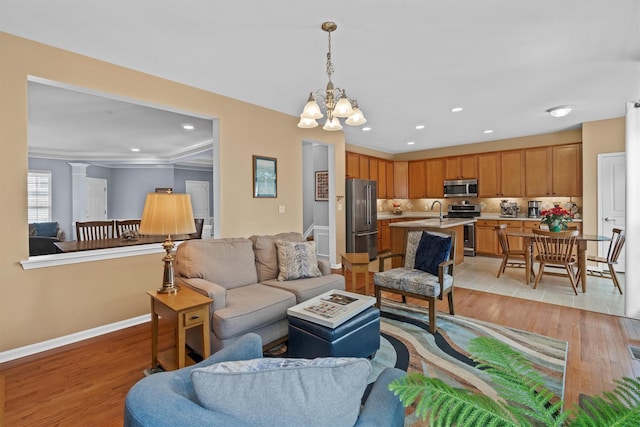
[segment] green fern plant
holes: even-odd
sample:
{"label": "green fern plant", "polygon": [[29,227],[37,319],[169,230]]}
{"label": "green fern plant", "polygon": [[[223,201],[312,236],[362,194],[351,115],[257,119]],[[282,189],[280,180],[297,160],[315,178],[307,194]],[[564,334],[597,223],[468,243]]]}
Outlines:
{"label": "green fern plant", "polygon": [[627,378],[617,381],[614,390],[586,400],[581,407],[575,406],[568,410],[563,410],[563,402],[552,392],[545,387],[543,378],[521,354],[502,342],[490,337],[478,337],[470,341],[469,351],[473,360],[492,377],[500,400],[496,401],[480,393],[475,393],[465,389],[453,387],[436,378],[430,378],[415,372],[394,381],[389,385],[389,389],[397,395],[405,407],[415,403],[416,415],[423,420],[429,419],[429,425],[433,427],[463,426],[468,427],[525,427],[532,426],[625,427],[640,426],[640,378],[633,379]]}

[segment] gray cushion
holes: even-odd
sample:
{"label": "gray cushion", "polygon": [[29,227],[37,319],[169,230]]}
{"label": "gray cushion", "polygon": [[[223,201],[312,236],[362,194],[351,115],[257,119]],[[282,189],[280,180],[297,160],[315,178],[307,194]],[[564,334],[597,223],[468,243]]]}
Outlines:
{"label": "gray cushion", "polygon": [[288,281],[280,281],[275,279],[262,282],[262,284],[279,288],[292,293],[296,296],[297,304],[331,290],[345,290],[345,281],[343,276],[336,274],[331,274],[312,278],[308,278]]}
{"label": "gray cushion", "polygon": [[225,288],[230,289],[258,282],[252,243],[249,239],[239,238],[228,238],[226,239],[202,239],[189,240],[181,244],[176,251],[175,267],[176,273],[180,276],[188,278],[199,278],[219,284]]}
{"label": "gray cushion", "polygon": [[[382,272],[374,273],[374,284],[385,288],[396,289],[421,295],[435,297],[440,296],[440,287],[438,277],[429,273],[414,269],[407,269],[401,267]],[[443,288],[448,290],[453,284],[453,277],[448,274],[444,274],[443,279],[444,284]]]}
{"label": "gray cushion", "polygon": [[302,359],[267,359],[232,362],[224,362],[204,368],[194,369],[191,376],[196,394],[202,406],[211,410],[228,414],[242,421],[262,426],[297,427],[303,426],[326,427],[352,427],[356,422],[359,414],[361,398],[366,387],[372,369],[369,360],[354,358],[320,358],[310,361]]}
{"label": "gray cushion", "polygon": [[292,241],[299,242],[303,242],[302,234],[293,232],[283,233],[275,235],[255,235],[248,237],[253,243],[253,247],[255,254],[255,261],[258,277],[260,282],[277,278],[279,273],[278,268],[278,260],[277,255],[276,240]]}
{"label": "gray cushion", "polygon": [[278,280],[283,281],[303,278],[318,277],[322,275],[318,267],[315,245],[314,241],[300,242],[293,242],[277,240],[276,243],[278,258],[278,265],[279,269]]}
{"label": "gray cushion", "polygon": [[226,307],[215,310],[212,319],[212,328],[216,336],[221,339],[228,339],[287,318],[286,310],[296,304],[296,298],[292,293],[260,284],[253,284],[228,290],[226,296]]}

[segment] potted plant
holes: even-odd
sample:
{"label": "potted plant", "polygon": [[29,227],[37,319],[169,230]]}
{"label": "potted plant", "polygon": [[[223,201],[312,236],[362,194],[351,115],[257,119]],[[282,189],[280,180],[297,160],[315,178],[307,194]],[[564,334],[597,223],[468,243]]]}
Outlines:
{"label": "potted plant", "polygon": [[559,206],[560,205],[556,205],[552,208],[547,210],[543,210],[541,213],[541,224],[545,224],[549,227],[549,231],[556,232],[563,231],[567,229],[567,223],[573,221],[574,214]]}
{"label": "potted plant", "polygon": [[416,415],[423,420],[429,419],[429,426],[511,426],[515,427],[538,426],[640,426],[640,378],[619,380],[613,392],[604,393],[604,397],[592,397],[584,401],[581,406],[574,406],[569,410],[563,410],[563,401],[545,387],[542,376],[532,368],[531,363],[518,352],[502,342],[490,337],[478,337],[471,340],[469,348],[472,359],[479,363],[478,368],[486,370],[495,383],[498,394],[502,400],[496,401],[480,393],[475,393],[465,389],[453,387],[436,378],[430,378],[420,373],[414,372],[392,382],[389,387],[399,398],[406,407],[416,402]]}

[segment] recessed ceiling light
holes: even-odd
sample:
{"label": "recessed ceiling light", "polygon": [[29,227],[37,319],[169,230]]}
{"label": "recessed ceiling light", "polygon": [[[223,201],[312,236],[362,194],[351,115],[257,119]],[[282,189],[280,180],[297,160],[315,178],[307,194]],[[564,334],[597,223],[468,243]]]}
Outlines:
{"label": "recessed ceiling light", "polygon": [[131,148],[131,151],[134,152],[140,152],[140,149],[138,148]]}
{"label": "recessed ceiling light", "polygon": [[459,112],[463,111],[463,108],[461,107],[455,107],[450,110],[453,112]]}
{"label": "recessed ceiling light", "polygon": [[563,106],[558,106],[550,108],[546,110],[551,116],[556,117],[563,117],[567,115],[572,111],[573,107],[572,105],[561,105]]}
{"label": "recessed ceiling light", "polygon": [[483,133],[488,134],[493,133],[494,131],[490,129],[488,129],[483,131],[485,132]]}
{"label": "recessed ceiling light", "polygon": [[415,129],[420,130],[425,128],[425,125],[417,125],[416,124]]}
{"label": "recessed ceiling light", "polygon": [[412,141],[410,141],[406,143],[408,144],[406,145],[413,145],[416,143]]}
{"label": "recessed ceiling light", "polygon": [[183,129],[188,130],[193,130],[195,129],[194,125],[186,123],[182,125]]}
{"label": "recessed ceiling light", "polygon": [[362,131],[366,132],[371,131],[371,127],[364,127],[363,126]]}

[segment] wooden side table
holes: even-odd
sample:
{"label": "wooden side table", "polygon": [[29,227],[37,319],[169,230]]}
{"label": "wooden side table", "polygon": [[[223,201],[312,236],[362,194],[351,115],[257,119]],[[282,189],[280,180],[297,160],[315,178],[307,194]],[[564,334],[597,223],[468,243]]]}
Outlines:
{"label": "wooden side table", "polygon": [[351,270],[352,276],[352,285],[351,290],[355,293],[356,285],[356,273],[364,273],[365,287],[365,294],[369,295],[369,257],[368,253],[345,253],[341,254],[342,274],[345,275],[345,268]]}
{"label": "wooden side table", "polygon": [[[194,364],[192,360],[185,355],[185,343],[186,330],[194,327],[201,326],[204,358],[210,357],[210,332],[209,307],[213,300],[183,285],[178,293],[157,293],[155,289],[147,292],[151,299],[152,331],[152,371],[157,370],[159,364],[165,370],[173,370],[185,367],[187,363]],[[158,320],[159,316],[173,324],[175,332],[175,348],[158,353]]]}

